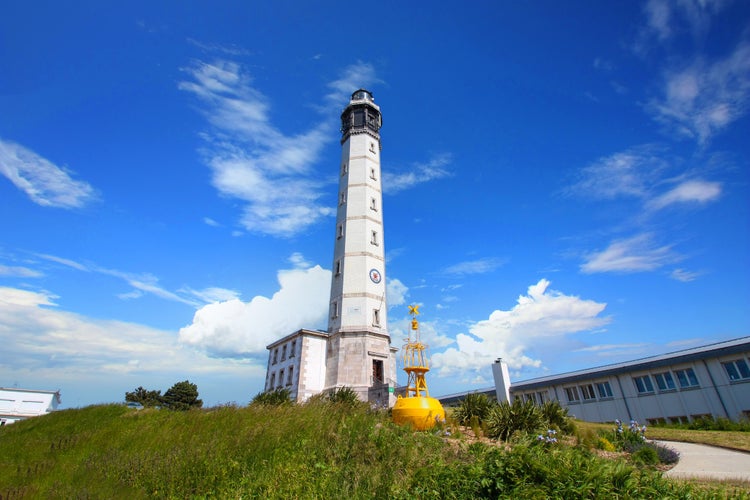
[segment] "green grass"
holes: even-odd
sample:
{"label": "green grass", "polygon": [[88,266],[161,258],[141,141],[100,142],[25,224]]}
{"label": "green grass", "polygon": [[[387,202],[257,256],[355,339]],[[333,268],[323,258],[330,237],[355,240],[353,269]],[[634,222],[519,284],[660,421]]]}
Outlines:
{"label": "green grass", "polygon": [[0,428],[0,498],[248,498],[561,498],[596,497],[641,498],[688,498],[741,497],[741,493],[719,485],[698,488],[666,480],[650,468],[599,458],[583,448],[559,445],[549,446],[521,438],[510,450],[443,437],[442,432],[419,433],[391,424],[386,414],[340,404],[227,407],[181,412],[150,410],[133,411],[117,404],[62,411]]}
{"label": "green grass", "polygon": [[[750,452],[750,432],[744,431],[715,431],[693,430],[683,428],[654,426],[647,429],[646,436],[650,439],[696,443],[717,446],[740,451]],[[576,421],[576,426],[582,431],[590,430],[594,432],[611,432],[614,428],[614,424],[604,424]]]}

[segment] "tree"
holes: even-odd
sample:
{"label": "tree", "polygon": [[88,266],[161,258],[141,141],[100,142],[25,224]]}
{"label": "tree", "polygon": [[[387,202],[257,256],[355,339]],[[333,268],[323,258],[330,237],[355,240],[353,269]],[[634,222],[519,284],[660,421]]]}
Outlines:
{"label": "tree", "polygon": [[141,404],[145,407],[154,407],[162,404],[162,396],[160,390],[148,390],[140,386],[132,392],[125,392],[125,400],[128,402],[136,402]]}
{"label": "tree", "polygon": [[198,397],[198,392],[197,385],[186,380],[181,382],[176,383],[166,392],[162,398],[163,403],[167,408],[175,410],[188,410],[192,408],[201,408],[203,403]]}

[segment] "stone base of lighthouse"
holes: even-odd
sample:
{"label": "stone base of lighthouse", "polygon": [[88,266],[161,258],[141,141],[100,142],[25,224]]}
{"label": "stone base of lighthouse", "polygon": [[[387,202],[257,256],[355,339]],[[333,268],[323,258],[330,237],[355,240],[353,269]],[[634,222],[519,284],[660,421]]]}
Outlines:
{"label": "stone base of lighthouse", "polygon": [[391,407],[395,402],[396,368],[395,355],[397,349],[390,347],[390,336],[368,332],[344,332],[331,333],[327,343],[325,391],[331,391],[341,387],[348,387],[356,392],[360,400],[382,407]]}

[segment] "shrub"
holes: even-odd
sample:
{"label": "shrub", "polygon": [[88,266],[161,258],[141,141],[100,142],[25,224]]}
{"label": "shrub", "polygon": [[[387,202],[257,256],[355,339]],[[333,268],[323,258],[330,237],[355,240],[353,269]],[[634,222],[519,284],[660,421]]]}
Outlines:
{"label": "shrub", "polygon": [[666,446],[659,444],[652,444],[657,452],[660,463],[665,464],[673,464],[678,462],[680,457],[679,453],[675,450]]}
{"label": "shrub", "polygon": [[549,428],[553,428],[562,431],[563,433],[570,434],[574,432],[574,424],[568,414],[568,409],[561,406],[559,401],[546,401],[541,406],[541,413]]}
{"label": "shrub", "polygon": [[487,395],[479,393],[470,393],[461,402],[460,406],[453,411],[452,416],[460,425],[470,425],[471,421],[474,416],[479,426],[487,417],[492,407],[496,405]]}
{"label": "shrub", "polygon": [[252,399],[251,404],[256,405],[277,406],[287,404],[291,404],[291,394],[289,389],[283,388],[278,388],[273,391],[259,393]]}
{"label": "shrub", "polygon": [[607,438],[603,437],[599,437],[598,441],[597,442],[597,448],[606,451],[610,452],[614,452],[616,449],[615,447]]}
{"label": "shrub", "polygon": [[515,399],[513,403],[503,402],[496,406],[492,407],[487,418],[487,431],[489,437],[499,439],[506,441],[516,432],[527,433],[535,433],[547,426],[542,414],[540,408],[530,401],[523,402],[519,399]]}
{"label": "shrub", "polygon": [[356,392],[350,387],[343,386],[335,389],[326,395],[328,401],[335,404],[342,404],[348,406],[356,406],[361,403]]}
{"label": "shrub", "polygon": [[659,457],[657,451],[653,445],[645,443],[637,449],[631,456],[634,462],[647,465],[656,465],[659,461]]}

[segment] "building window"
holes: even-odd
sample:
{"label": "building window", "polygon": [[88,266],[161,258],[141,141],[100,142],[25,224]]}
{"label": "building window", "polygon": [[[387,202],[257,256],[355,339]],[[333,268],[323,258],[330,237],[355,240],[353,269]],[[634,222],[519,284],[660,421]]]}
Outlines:
{"label": "building window", "polygon": [[569,403],[576,403],[580,401],[579,393],[578,392],[577,387],[566,387],[565,390],[566,396]]}
{"label": "building window", "polygon": [[282,348],[282,354],[281,359],[282,361],[286,360],[287,356],[287,345],[284,345]]}
{"label": "building window", "polygon": [[335,300],[331,305],[331,318],[334,319],[338,317],[338,304]]}
{"label": "building window", "polygon": [[376,326],[380,326],[380,310],[378,309],[374,309],[373,312],[373,325]]}
{"label": "building window", "polygon": [[547,393],[545,392],[537,392],[536,395],[537,395],[537,399],[540,405],[545,403],[547,400]]}
{"label": "building window", "polygon": [[596,383],[597,390],[599,395],[599,398],[602,399],[612,398],[613,396],[610,384],[607,380],[603,382]]}
{"label": "building window", "polygon": [[662,373],[654,374],[654,378],[658,387],[660,391],[665,391],[676,390],[676,386],[673,378],[671,372],[666,372]]}
{"label": "building window", "polygon": [[290,358],[295,357],[296,347],[296,340],[293,340],[291,344],[290,357]]}
{"label": "building window", "polygon": [[370,144],[369,149],[371,153],[376,153],[375,143],[374,142],[370,142]]}
{"label": "building window", "polygon": [[370,178],[373,180],[377,180],[376,174],[376,170],[373,166],[371,169],[370,167]]}
{"label": "building window", "polygon": [[341,175],[344,176],[346,175],[348,171],[348,167],[346,162],[345,162],[343,163],[342,164],[341,171]]}
{"label": "building window", "polygon": [[378,232],[373,230],[371,233],[371,244],[377,246],[378,244]]}
{"label": "building window", "polygon": [[376,200],[373,196],[370,201],[370,209],[374,211],[377,211],[377,207]]}
{"label": "building window", "polygon": [[343,224],[339,224],[337,227],[337,239],[341,239],[343,236],[344,232],[344,228]]}
{"label": "building window", "polygon": [[291,386],[293,381],[293,367],[289,367],[286,385],[289,386]]}
{"label": "building window", "polygon": [[373,360],[372,365],[372,374],[373,384],[381,384],[384,382],[383,373],[384,375],[383,364],[383,360]]}
{"label": "building window", "polygon": [[272,364],[276,364],[278,360],[278,348],[276,348],[273,353],[273,359]]}
{"label": "building window", "polygon": [[336,261],[335,270],[335,275],[340,275],[342,271],[342,262],[340,259]]}
{"label": "building window", "polygon": [[678,379],[680,387],[682,388],[699,387],[699,382],[692,368],[688,368],[683,370],[676,370],[675,373]]}
{"label": "building window", "polygon": [[594,390],[593,385],[589,384],[581,386],[580,385],[580,389],[583,400],[595,400],[596,398]]}
{"label": "building window", "polygon": [[284,378],[284,373],[286,372],[282,369],[279,373],[278,388],[282,387]]}
{"label": "building window", "polygon": [[672,416],[668,417],[671,424],[688,424],[689,420],[687,416]]}
{"label": "building window", "polygon": [[340,195],[340,205],[344,205],[346,202],[346,192],[341,192]]}
{"label": "building window", "polygon": [[736,381],[750,379],[750,370],[747,363],[744,359],[741,359],[733,361],[727,362],[722,363],[729,377],[730,381]]}
{"label": "building window", "polygon": [[270,382],[268,386],[267,390],[273,390],[275,385],[275,373],[272,373],[270,378]]}
{"label": "building window", "polygon": [[634,377],[633,379],[635,383],[638,393],[641,394],[654,393],[654,388],[651,379],[649,375],[638,377]]}

